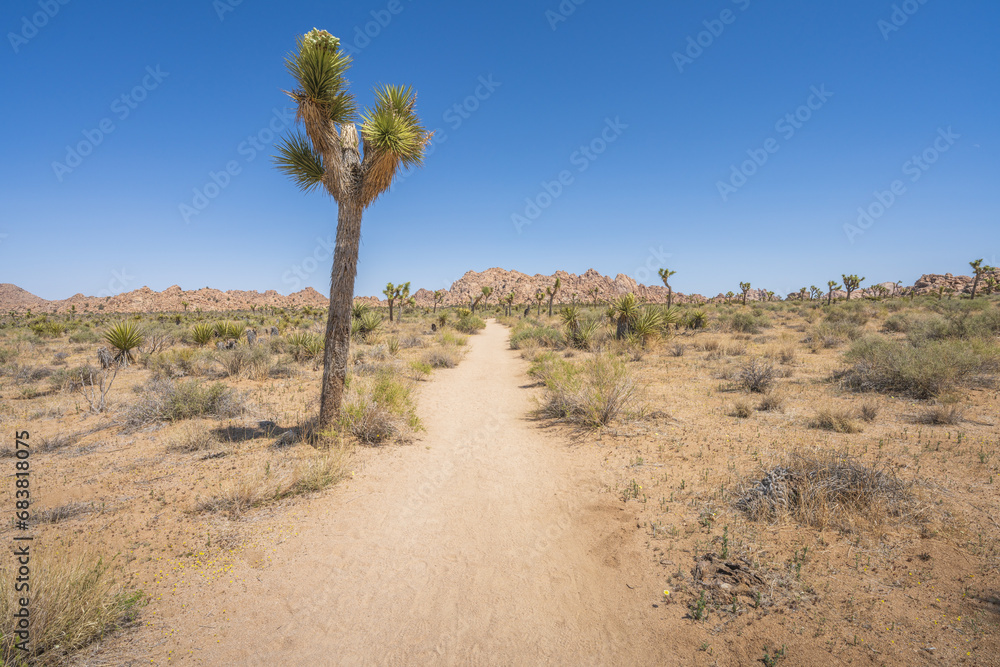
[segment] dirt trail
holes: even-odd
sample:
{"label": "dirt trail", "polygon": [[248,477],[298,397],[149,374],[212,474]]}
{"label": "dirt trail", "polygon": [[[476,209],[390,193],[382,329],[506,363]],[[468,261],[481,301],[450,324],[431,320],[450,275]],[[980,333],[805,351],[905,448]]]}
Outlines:
{"label": "dirt trail", "polygon": [[[190,621],[177,625],[184,644],[199,648],[194,654],[206,664],[466,664],[675,664],[678,644],[665,635],[663,609],[653,608],[660,583],[648,577],[635,520],[610,493],[600,493],[596,456],[574,456],[573,445],[545,433],[527,419],[536,390],[527,388],[526,364],[507,348],[507,329],[490,321],[484,333],[470,338],[468,355],[457,369],[438,372],[420,391],[418,411],[425,428],[416,443],[380,452],[355,480],[323,501],[323,512],[291,542],[282,545],[272,567],[254,572],[243,591],[226,591],[224,600],[201,599]],[[177,658],[189,652],[178,645]]]}

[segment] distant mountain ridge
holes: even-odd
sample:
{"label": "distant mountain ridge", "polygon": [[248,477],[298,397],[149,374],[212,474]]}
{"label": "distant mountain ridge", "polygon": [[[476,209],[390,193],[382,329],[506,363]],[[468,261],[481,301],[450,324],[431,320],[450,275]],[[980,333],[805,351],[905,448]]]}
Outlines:
{"label": "distant mountain ridge", "polygon": [[[45,300],[13,284],[0,283],[0,311],[61,313],[68,312],[75,306],[77,312],[105,312],[112,313],[244,310],[255,308],[326,307],[329,298],[310,287],[286,296],[272,289],[264,292],[237,290],[223,291],[207,287],[196,290],[184,290],[175,284],[159,293],[146,287],[108,297],[76,295],[63,300]],[[551,275],[529,275],[513,270],[491,268],[481,272],[469,271],[443,292],[445,306],[466,305],[486,287],[494,289],[488,301],[496,305],[499,298],[514,291],[516,304],[534,303],[534,294],[554,284],[556,278],[560,279],[561,287],[556,297],[556,303],[579,303],[606,302],[630,292],[649,303],[666,303],[668,291],[663,285],[646,286],[623,274],[610,278],[590,269],[580,275],[559,271]],[[973,279],[968,276],[925,274],[911,286],[895,286],[896,294],[916,293],[921,294],[935,293],[941,288],[957,294],[970,292]],[[727,298],[721,294],[711,298],[698,294],[685,294],[674,291],[674,304],[720,301]],[[421,288],[412,291],[417,304],[429,307],[434,303],[434,291]],[[748,295],[749,300],[765,300],[766,289],[753,289]],[[375,296],[356,297],[356,301],[384,305],[386,301]],[[852,299],[872,295],[873,285],[852,293]],[[880,283],[890,294],[894,292],[893,283]],[[994,269],[993,277],[1000,281],[1000,269]],[[834,297],[844,298],[844,291],[835,291]],[[797,299],[799,293],[791,293],[786,298]]]}

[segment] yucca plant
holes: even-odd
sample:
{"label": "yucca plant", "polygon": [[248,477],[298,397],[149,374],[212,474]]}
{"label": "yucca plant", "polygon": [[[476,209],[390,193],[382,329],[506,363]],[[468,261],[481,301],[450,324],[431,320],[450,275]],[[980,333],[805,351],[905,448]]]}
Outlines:
{"label": "yucca plant", "polygon": [[323,352],[323,343],[322,338],[315,334],[300,332],[289,335],[286,340],[291,353],[295,361],[301,361],[313,359],[318,356]]}
{"label": "yucca plant", "polygon": [[245,329],[243,324],[230,321],[215,322],[214,329],[214,333],[224,340],[238,340],[244,335]]}
{"label": "yucca plant", "polygon": [[627,293],[618,299],[609,309],[608,313],[610,318],[616,326],[616,339],[622,339],[630,332],[630,322],[634,320],[639,314],[639,307],[635,295],[631,293]]}
{"label": "yucca plant", "polygon": [[568,336],[568,342],[572,347],[585,350],[590,349],[600,329],[601,325],[599,320],[594,319],[578,323],[578,325],[575,329],[571,329]]}
{"label": "yucca plant", "polygon": [[[295,89],[286,92],[297,105],[297,120],[303,124],[306,133],[296,132],[278,146],[277,165],[303,192],[323,187],[338,203],[337,247],[332,268],[330,302],[324,345],[324,365],[318,426],[322,428],[333,426],[339,418],[345,386],[350,349],[350,313],[353,300],[363,211],[388,190],[400,169],[421,166],[431,135],[423,127],[416,113],[414,89],[406,86],[386,85],[374,89],[375,104],[360,115],[346,77],[352,59],[340,46],[340,40],[327,32],[315,29],[298,39],[297,50],[286,58],[286,65],[295,82]],[[356,125],[359,120],[361,124],[360,134]]]}
{"label": "yucca plant", "polygon": [[688,314],[686,322],[687,329],[702,329],[706,327],[708,319],[704,310],[695,310]]}
{"label": "yucca plant", "polygon": [[103,333],[103,338],[117,351],[113,358],[120,366],[126,367],[135,361],[132,351],[142,345],[145,338],[138,325],[135,321],[122,321],[113,325]]}
{"label": "yucca plant", "polygon": [[653,308],[645,308],[640,310],[634,318],[629,322],[629,333],[638,340],[643,347],[660,336],[664,328],[664,321],[662,312]]}
{"label": "yucca plant", "polygon": [[370,309],[368,305],[364,303],[353,303],[351,310],[351,314],[352,318],[356,319],[360,319],[364,315],[370,311]]}
{"label": "yucca plant", "polygon": [[192,331],[192,338],[197,345],[204,345],[210,342],[214,333],[214,329],[212,325],[205,323],[198,323],[193,326]]}
{"label": "yucca plant", "polygon": [[672,326],[677,327],[685,319],[679,308],[669,307],[660,311],[659,311],[663,328],[667,329]]}
{"label": "yucca plant", "polygon": [[564,307],[560,312],[560,316],[565,326],[572,332],[579,328],[580,324],[580,310],[576,305]]}

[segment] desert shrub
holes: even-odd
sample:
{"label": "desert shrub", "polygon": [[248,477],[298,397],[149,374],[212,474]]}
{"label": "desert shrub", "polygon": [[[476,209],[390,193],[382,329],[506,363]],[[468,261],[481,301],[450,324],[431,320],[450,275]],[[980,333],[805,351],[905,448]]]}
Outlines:
{"label": "desert shrub", "polygon": [[877,418],[879,410],[879,406],[874,400],[866,400],[861,403],[859,407],[858,413],[861,419],[866,422],[871,423]]}
{"label": "desert shrub", "polygon": [[113,325],[103,333],[103,337],[116,351],[114,360],[122,366],[127,366],[135,361],[132,351],[141,346],[145,338],[137,322],[133,321],[121,321]]}
{"label": "desert shrub", "polygon": [[393,356],[397,355],[400,349],[400,342],[398,338],[394,336],[391,336],[386,339],[386,343],[385,348],[389,355]]}
{"label": "desert shrub", "polygon": [[18,620],[13,615],[20,609],[19,598],[26,596],[15,589],[15,570],[6,562],[0,568],[0,651],[4,665],[62,665],[67,654],[81,648],[134,621],[146,600],[143,592],[128,589],[120,580],[121,573],[110,562],[89,554],[73,556],[59,555],[46,551],[33,551],[31,563],[31,612],[28,622],[30,638],[28,655],[15,647],[21,640],[16,633]]}
{"label": "desert shrub", "polygon": [[832,348],[848,342],[856,340],[862,336],[864,332],[862,328],[849,322],[836,322],[838,323],[821,322],[813,327],[805,342],[814,347]]}
{"label": "desert shrub", "polygon": [[459,352],[453,348],[445,347],[434,349],[426,353],[423,357],[423,362],[428,364],[433,368],[453,368],[457,366],[461,358]]}
{"label": "desert shrub", "polygon": [[921,423],[932,425],[955,425],[964,421],[964,410],[958,405],[949,405],[935,404],[926,407],[918,414],[917,421]]}
{"label": "desert shrub", "polygon": [[155,379],[168,378],[176,378],[197,375],[201,370],[203,359],[202,353],[192,349],[185,349],[181,348],[146,356],[142,360],[141,364],[150,370]]}
{"label": "desert shrub", "polygon": [[212,432],[203,428],[187,427],[180,431],[168,441],[168,448],[175,451],[190,452],[202,451],[215,448],[219,442]]}
{"label": "desert shrub", "polygon": [[510,335],[509,344],[511,349],[518,350],[522,348],[525,341],[530,340],[534,341],[539,346],[559,349],[565,345],[565,337],[561,330],[552,327],[538,326],[527,326],[523,328],[517,329]]}
{"label": "desert shrub", "polygon": [[815,415],[811,422],[811,426],[819,429],[832,431],[838,433],[856,433],[862,431],[856,420],[855,412],[849,410],[826,408],[821,408]]}
{"label": "desert shrub", "polygon": [[286,341],[289,351],[296,362],[312,360],[323,355],[324,347],[324,339],[317,334],[298,332],[289,335]]}
{"label": "desert shrub", "polygon": [[827,310],[824,320],[832,324],[838,324],[845,323],[854,326],[862,327],[869,321],[873,313],[871,304],[865,302],[860,300],[857,301],[853,300],[849,302],[841,302],[830,306]]}
{"label": "desert shrub", "polygon": [[772,385],[776,377],[776,373],[774,367],[769,363],[757,358],[753,358],[741,365],[736,376],[738,384],[745,390],[754,393],[765,393]]}
{"label": "desert shrub", "polygon": [[409,367],[412,372],[410,376],[417,380],[424,379],[433,372],[433,367],[426,362],[418,360],[414,360],[409,363]]}
{"label": "desert shrub", "polygon": [[126,411],[126,424],[134,428],[156,421],[176,421],[203,416],[226,418],[239,416],[248,410],[245,397],[221,383],[206,384],[193,380],[178,382],[170,380],[153,380],[138,389],[143,398],[128,407]]}
{"label": "desert shrub", "polygon": [[814,453],[794,453],[784,456],[781,464],[771,468],[740,495],[735,505],[753,520],[774,521],[786,514],[806,525],[822,528],[830,526],[849,531],[859,527],[878,526],[895,519],[919,518],[919,511],[909,485],[900,480],[888,464],[863,462],[844,453],[818,452]]}
{"label": "desert shrub", "polygon": [[753,415],[753,409],[750,403],[745,399],[737,399],[733,404],[731,415],[738,418],[745,419]]}
{"label": "desert shrub", "polygon": [[412,386],[394,377],[392,373],[384,372],[378,374],[370,387],[359,389],[353,398],[345,404],[341,418],[342,427],[365,444],[381,444],[400,435],[405,427],[415,428],[419,426],[412,398]]}
{"label": "desert shrub", "polygon": [[97,342],[99,339],[98,333],[88,328],[82,328],[73,332],[68,336],[68,340],[72,343],[77,344],[85,344]]}
{"label": "desert shrub", "polygon": [[765,394],[758,405],[756,410],[771,412],[779,412],[783,411],[785,398],[782,393],[772,391]]}
{"label": "desert shrub", "polygon": [[[352,317],[352,336],[363,341],[368,342],[374,339],[382,329],[383,325],[382,317],[378,312],[370,310],[365,307],[360,314]],[[359,304],[354,307],[363,306],[363,304]]]}
{"label": "desert shrub", "polygon": [[772,326],[767,316],[762,313],[746,312],[741,310],[730,315],[726,316],[720,318],[719,323],[724,329],[741,333],[755,334],[759,333],[762,328],[766,328]]}
{"label": "desert shrub", "polygon": [[238,323],[233,321],[220,321],[213,324],[213,333],[220,338],[227,340],[238,340],[244,335],[246,327],[242,323]]}
{"label": "desert shrub", "polygon": [[577,349],[588,350],[592,348],[596,341],[601,328],[601,322],[595,319],[582,321],[575,327],[569,328],[567,332],[566,339],[567,343],[572,347]]}
{"label": "desert shrub", "polygon": [[886,319],[882,327],[883,331],[893,333],[906,333],[911,327],[913,322],[912,317],[905,313],[897,312]]}
{"label": "desert shrub", "polygon": [[670,350],[671,356],[678,357],[684,356],[686,349],[683,344],[678,343],[672,346]]}
{"label": "desert shrub", "polygon": [[79,387],[83,381],[82,379],[97,371],[89,366],[85,365],[74,368],[64,368],[54,372],[47,378],[51,391],[72,391]]}
{"label": "desert shrub", "polygon": [[439,334],[438,339],[440,345],[445,346],[461,347],[466,345],[468,340],[466,336],[455,334],[454,332],[445,330]]}
{"label": "desert shrub", "polygon": [[870,335],[856,341],[844,357],[852,366],[838,374],[844,386],[852,390],[899,394],[921,399],[934,397],[958,384],[967,383],[995,372],[1000,364],[1000,354],[995,344],[978,339],[968,340],[952,339],[932,341],[918,347],[906,341],[894,341],[878,335]]}
{"label": "desert shrub", "polygon": [[480,330],[485,328],[486,324],[482,318],[470,313],[470,314],[460,316],[458,320],[454,323],[454,328],[460,332],[467,334],[476,334]]}
{"label": "desert shrub", "polygon": [[563,360],[551,353],[541,355],[528,372],[545,384],[547,391],[546,401],[540,411],[542,415],[571,421],[589,427],[597,427],[609,424],[625,414],[635,404],[636,388],[630,371],[622,360],[610,354],[602,354],[578,364]]}
{"label": "desert shrub", "polygon": [[265,346],[250,347],[239,345],[233,349],[216,351],[213,358],[221,365],[226,375],[233,378],[246,378],[259,381],[269,379],[272,366],[272,360],[269,348]]}
{"label": "desert shrub", "polygon": [[38,336],[44,338],[59,338],[66,330],[66,326],[60,322],[48,320],[44,315],[40,320],[29,325],[29,329]]}

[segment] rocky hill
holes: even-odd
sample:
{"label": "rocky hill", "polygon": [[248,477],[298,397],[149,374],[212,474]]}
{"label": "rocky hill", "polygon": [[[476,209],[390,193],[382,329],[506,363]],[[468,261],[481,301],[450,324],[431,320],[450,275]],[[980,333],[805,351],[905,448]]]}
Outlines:
{"label": "rocky hill", "polygon": [[[107,312],[111,313],[249,310],[254,308],[325,307],[329,298],[310,287],[286,296],[272,290],[263,292],[238,290],[222,291],[206,287],[198,290],[184,290],[175,285],[159,293],[146,287],[109,297],[96,297],[77,294],[67,299],[50,301],[38,297],[15,285],[4,283],[0,285],[0,311],[66,313],[75,307],[76,312]],[[534,303],[535,294],[553,285],[557,277],[561,280],[561,286],[556,303],[610,301],[630,291],[647,303],[666,303],[668,291],[663,285],[646,286],[623,274],[611,278],[591,269],[580,275],[559,271],[552,275],[531,275],[499,268],[491,268],[481,272],[469,271],[444,292],[443,304],[447,306],[466,305],[486,287],[494,289],[489,302],[495,304],[499,298],[513,292],[517,304]],[[880,283],[889,295],[936,293],[942,287],[957,294],[971,292],[972,278],[968,276],[925,274],[911,286],[888,283]],[[673,293],[673,303],[701,303],[727,300],[721,293],[710,299],[698,294]],[[419,305],[433,307],[433,290],[419,289],[412,294]],[[755,289],[748,292],[748,301],[767,301],[767,289]],[[373,305],[385,305],[385,301],[375,296],[361,296],[355,300]],[[876,294],[873,284],[853,293],[852,299]],[[799,292],[784,296],[790,300],[800,299]],[[834,291],[834,298],[845,298],[845,291]],[[994,269],[992,276],[1000,282],[1000,269]]]}

